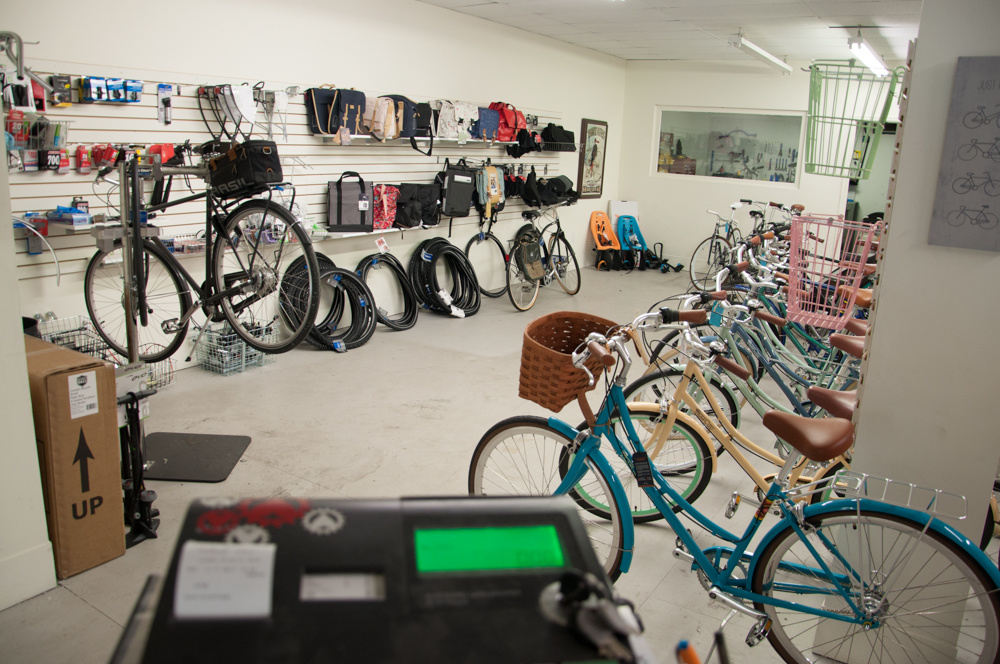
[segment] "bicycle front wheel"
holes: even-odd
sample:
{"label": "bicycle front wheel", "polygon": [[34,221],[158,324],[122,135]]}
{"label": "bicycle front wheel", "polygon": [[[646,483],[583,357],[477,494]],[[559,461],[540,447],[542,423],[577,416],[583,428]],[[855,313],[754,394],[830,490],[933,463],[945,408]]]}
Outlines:
{"label": "bicycle front wheel", "polygon": [[[639,442],[649,455],[654,469],[682,497],[690,503],[694,502],[706,489],[711,479],[712,471],[709,445],[696,431],[684,423],[677,421],[671,431],[667,431],[658,407],[629,403],[629,416],[639,438]],[[609,453],[607,458],[624,488],[634,523],[644,523],[662,519],[663,515],[637,482],[631,466],[631,458]],[[578,504],[590,513],[603,519],[617,518],[616,508],[604,501],[604,495],[592,489],[597,488],[589,473],[574,489],[571,495]],[[619,416],[610,423],[616,435],[623,443],[627,437]],[[560,477],[564,477],[572,457],[568,455],[560,461]],[[662,495],[675,513],[682,509],[670,500],[667,494]]]}
{"label": "bicycle front wheel", "polygon": [[470,238],[465,248],[465,253],[473,267],[479,283],[480,292],[485,296],[493,298],[501,297],[507,291],[506,270],[507,257],[502,242],[492,233],[481,233]]}
{"label": "bicycle front wheel", "polygon": [[703,290],[713,290],[716,276],[727,264],[731,246],[722,236],[712,236],[704,240],[696,247],[689,264],[689,273],[691,282],[696,289]]}
{"label": "bicycle front wheel", "polygon": [[532,307],[536,300],[540,287],[540,280],[532,280],[519,265],[513,253],[507,262],[506,277],[507,293],[512,304],[518,311],[526,311]]}
{"label": "bicycle front wheel", "polygon": [[581,274],[576,256],[574,251],[564,234],[558,233],[552,236],[549,247],[549,258],[554,269],[556,279],[560,285],[568,294],[573,295],[579,292],[581,285]]}
{"label": "bicycle front wheel", "polygon": [[[551,427],[545,419],[532,416],[508,418],[496,424],[479,441],[472,458],[469,477],[469,495],[504,496],[540,496],[553,495],[561,482],[560,460],[567,456],[572,441]],[[611,509],[611,519],[599,519],[582,508],[578,510],[598,559],[611,581],[621,575],[623,527],[617,511]],[[607,504],[614,505],[614,497],[606,480],[592,460],[588,459],[586,464],[590,470],[585,477],[589,492]]]}
{"label": "bicycle front wheel", "polygon": [[[998,656],[1000,606],[996,588],[985,571],[965,551],[941,535],[905,517],[869,509],[862,509],[807,517],[802,539],[789,522],[760,555],[751,582],[752,591],[774,599],[848,616],[855,613],[839,592],[843,588],[854,604],[869,614],[869,627],[773,605],[755,604],[774,621],[768,639],[785,662],[922,661],[994,663]],[[822,571],[824,564],[832,574]]]}
{"label": "bicycle front wheel", "polygon": [[[180,319],[192,305],[191,297],[182,278],[173,267],[167,249],[147,239],[143,244],[143,268],[147,323],[144,327],[137,319],[137,341],[140,359],[147,362],[157,362],[170,357],[184,340],[188,325],[179,326]],[[97,332],[113,351],[127,359],[126,314],[124,308],[125,281],[121,243],[116,241],[112,252],[98,251],[91,259],[86,269],[84,285],[86,308]]]}
{"label": "bicycle front wheel", "polygon": [[[242,204],[229,214],[225,222],[225,234],[216,238],[213,268],[217,291],[229,293],[220,302],[221,310],[235,331],[249,346],[266,353],[282,353],[296,346],[313,330],[319,301],[319,286],[317,260],[308,234],[290,212],[278,203],[255,199]],[[297,268],[293,279],[283,279],[284,273],[297,257],[302,257],[303,265]],[[293,301],[295,309],[287,309]],[[284,292],[290,288],[295,292]]]}

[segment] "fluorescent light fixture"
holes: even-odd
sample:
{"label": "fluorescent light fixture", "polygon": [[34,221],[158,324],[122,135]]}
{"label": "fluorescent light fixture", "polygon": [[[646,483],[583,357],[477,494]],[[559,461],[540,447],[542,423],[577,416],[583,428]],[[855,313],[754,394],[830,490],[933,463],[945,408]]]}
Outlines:
{"label": "fluorescent light fixture", "polygon": [[731,45],[747,53],[761,61],[785,73],[791,73],[793,68],[783,61],[752,42],[740,33],[736,42],[731,42]]}
{"label": "fluorescent light fixture", "polygon": [[859,29],[857,37],[849,38],[848,44],[852,54],[856,57],[878,77],[885,77],[889,72],[887,65],[862,36]]}

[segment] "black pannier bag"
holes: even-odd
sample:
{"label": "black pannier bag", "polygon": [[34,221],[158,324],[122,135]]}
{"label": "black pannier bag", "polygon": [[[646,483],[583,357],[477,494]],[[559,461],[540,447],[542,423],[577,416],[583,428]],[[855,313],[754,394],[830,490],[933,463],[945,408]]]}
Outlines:
{"label": "black pannier bag", "polygon": [[436,177],[442,188],[441,201],[441,211],[444,216],[455,217],[465,217],[469,216],[475,189],[475,182],[477,169],[469,167],[464,158],[452,166],[446,158],[444,170]]}
{"label": "black pannier bag", "polygon": [[213,196],[222,199],[229,199],[249,196],[267,190],[270,184],[281,182],[283,178],[280,159],[274,142],[265,140],[250,140],[232,146],[223,154],[210,160],[210,185]]}
{"label": "black pannier bag", "polygon": [[565,130],[562,126],[550,123],[541,132],[541,136],[543,143],[542,149],[546,151],[576,151],[575,136],[573,132]]}
{"label": "black pannier bag", "polygon": [[[370,188],[357,172],[347,171],[336,181],[328,183],[328,230],[335,232],[373,232],[372,193]],[[354,178],[346,181],[345,178]]]}
{"label": "black pannier bag", "polygon": [[399,185],[400,194],[397,203],[397,212],[394,226],[402,228],[428,227],[439,225],[438,208],[440,188],[437,184],[409,183],[404,183]]}

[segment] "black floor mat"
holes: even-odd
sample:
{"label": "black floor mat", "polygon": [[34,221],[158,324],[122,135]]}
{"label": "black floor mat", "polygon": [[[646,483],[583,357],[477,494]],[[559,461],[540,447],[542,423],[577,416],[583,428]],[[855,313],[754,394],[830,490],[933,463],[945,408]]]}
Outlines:
{"label": "black floor mat", "polygon": [[248,436],[240,436],[157,432],[145,435],[146,459],[147,463],[144,477],[149,480],[184,481],[217,483],[225,480],[239,461],[252,439]]}

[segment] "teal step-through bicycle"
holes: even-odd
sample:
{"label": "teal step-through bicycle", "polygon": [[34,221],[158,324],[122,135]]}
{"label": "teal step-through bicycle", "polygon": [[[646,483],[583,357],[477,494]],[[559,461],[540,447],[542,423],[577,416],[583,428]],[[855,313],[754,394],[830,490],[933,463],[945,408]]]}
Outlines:
{"label": "teal step-through bicycle", "polygon": [[[658,406],[626,403],[622,390],[631,361],[626,345],[630,332],[703,322],[705,311],[663,311],[641,315],[629,326],[613,326],[590,315],[561,312],[543,317],[527,326],[522,356],[521,395],[556,411],[577,398],[591,427],[578,429],[556,418],[514,417],[496,424],[481,439],[472,458],[468,488],[473,495],[568,494],[576,501],[600,560],[611,579],[630,569],[635,529],[622,482],[600,446],[609,443],[609,456],[637,481],[677,535],[675,556],[689,562],[715,600],[756,620],[746,640],[752,645],[766,638],[786,662],[997,662],[1000,645],[1000,570],[970,541],[940,518],[964,510],[964,498],[903,484],[902,501],[894,498],[899,484],[854,473],[838,474],[834,489],[840,498],[808,506],[801,499],[813,491],[829,491],[830,485],[790,489],[787,480],[804,455],[819,463],[835,457],[853,444],[853,428],[849,420],[801,418],[787,413],[767,413],[764,424],[794,448],[743,534],[731,533],[691,505],[706,483],[715,465],[714,449],[702,443],[703,430],[673,403],[659,416],[673,424],[671,432],[653,431],[642,441],[629,418],[617,416],[635,408],[660,411]],[[610,369],[605,400],[595,417],[583,396],[595,373]],[[719,544],[702,549],[678,518],[681,510],[717,539]],[[749,549],[766,516],[773,513],[779,520]]]}

